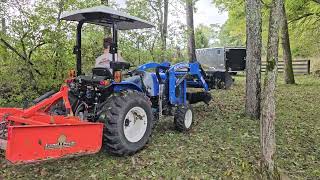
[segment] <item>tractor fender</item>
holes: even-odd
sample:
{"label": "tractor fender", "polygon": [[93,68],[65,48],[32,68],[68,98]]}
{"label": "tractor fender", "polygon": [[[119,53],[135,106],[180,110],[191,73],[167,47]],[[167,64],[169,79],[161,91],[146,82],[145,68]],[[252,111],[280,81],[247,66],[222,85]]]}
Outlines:
{"label": "tractor fender", "polygon": [[141,92],[143,92],[142,88],[138,85],[134,83],[123,81],[119,83],[112,83],[112,85],[114,92],[117,92],[115,93],[120,92],[126,90],[133,90]]}

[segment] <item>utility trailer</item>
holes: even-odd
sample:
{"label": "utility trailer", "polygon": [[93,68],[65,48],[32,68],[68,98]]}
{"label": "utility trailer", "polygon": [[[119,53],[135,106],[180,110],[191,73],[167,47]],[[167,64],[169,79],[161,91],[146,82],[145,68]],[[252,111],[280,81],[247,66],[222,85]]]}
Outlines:
{"label": "utility trailer", "polygon": [[224,88],[228,89],[232,84],[232,79],[230,75],[236,75],[237,73],[245,70],[246,63],[245,59],[246,55],[246,49],[243,47],[225,47],[221,48],[211,48],[197,49],[196,52],[197,60],[201,63],[205,70],[208,75],[212,77],[217,83],[217,88]]}
{"label": "utility trailer", "polygon": [[246,66],[246,48],[242,47],[226,47],[224,48],[210,48],[198,49],[196,50],[197,60],[202,64],[205,66],[209,67],[209,71],[214,71],[212,70],[224,72],[226,71],[230,73],[234,73],[242,71],[244,71]]}

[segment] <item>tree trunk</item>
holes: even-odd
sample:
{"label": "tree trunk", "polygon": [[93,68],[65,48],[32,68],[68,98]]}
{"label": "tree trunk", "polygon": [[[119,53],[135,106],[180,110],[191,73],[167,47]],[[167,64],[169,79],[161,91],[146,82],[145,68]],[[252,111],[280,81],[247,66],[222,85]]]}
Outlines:
{"label": "tree trunk", "polygon": [[169,5],[168,7],[169,0],[164,0],[164,18],[162,34],[163,34],[162,45],[162,50],[166,51],[164,50],[166,50],[167,42],[167,36],[168,20],[168,13],[169,7],[168,9]]}
{"label": "tree trunk", "polygon": [[183,58],[180,47],[178,46],[176,46],[176,56],[178,60],[181,60]]}
{"label": "tree trunk", "polygon": [[193,11],[193,0],[186,0],[186,8],[187,20],[187,24],[188,42],[188,54],[189,62],[193,62],[198,60],[196,60],[195,47],[195,41],[194,28]]}
{"label": "tree trunk", "polygon": [[[104,36],[107,37],[111,35],[111,29],[107,27],[104,27]],[[109,6],[109,0],[101,0],[101,5]]]}
{"label": "tree trunk", "polygon": [[267,51],[267,62],[265,78],[263,92],[262,105],[260,123],[260,135],[262,156],[261,163],[263,171],[267,172],[268,177],[273,178],[275,174],[274,155],[276,150],[275,135],[276,104],[275,94],[276,86],[277,73],[278,57],[279,37],[279,33],[281,17],[281,11],[283,0],[273,0],[271,7],[269,22],[269,29]]}
{"label": "tree trunk", "polygon": [[5,18],[2,18],[1,21],[2,28],[2,32],[5,36],[6,32],[6,22]]}
{"label": "tree trunk", "polygon": [[[6,10],[7,6],[4,4],[8,1],[5,0],[1,0],[3,1],[0,1],[0,11],[2,15],[1,20],[1,29],[2,27],[0,35],[2,34],[4,37],[7,33],[7,28],[5,16],[6,14]],[[4,48],[5,52],[6,52],[7,52],[7,48],[6,47]],[[7,58],[5,57],[4,57],[5,60]],[[6,57],[6,53],[5,54]]]}
{"label": "tree trunk", "polygon": [[253,118],[259,119],[260,115],[261,91],[261,58],[262,36],[261,37],[262,29],[261,6],[261,0],[246,0],[246,23],[247,45],[246,68],[246,102],[245,107],[247,115]]}
{"label": "tree trunk", "polygon": [[[2,17],[1,20],[2,30],[0,31],[2,31],[2,35],[4,35],[4,37],[7,33],[6,21],[4,17]],[[4,46],[4,50],[3,59],[7,59],[7,48],[8,47]],[[1,33],[0,34],[1,36]]]}
{"label": "tree trunk", "polygon": [[[62,58],[61,57],[61,51],[57,51],[61,45],[61,43],[60,38],[56,38],[58,39],[55,39],[55,46],[54,50],[56,58],[54,62],[54,72],[52,78],[53,80],[57,79],[59,74],[63,74],[58,70],[61,69],[61,59],[64,59]],[[56,33],[59,33],[60,35],[61,29],[61,16],[64,9],[65,0],[60,0],[58,4],[58,11],[57,22]]]}
{"label": "tree trunk", "polygon": [[282,8],[281,13],[282,17],[281,24],[281,37],[282,41],[283,53],[284,66],[285,82],[287,84],[295,84],[295,82],[292,64],[292,57],[290,45],[290,41],[288,27],[287,17],[286,12],[285,5],[284,2]]}

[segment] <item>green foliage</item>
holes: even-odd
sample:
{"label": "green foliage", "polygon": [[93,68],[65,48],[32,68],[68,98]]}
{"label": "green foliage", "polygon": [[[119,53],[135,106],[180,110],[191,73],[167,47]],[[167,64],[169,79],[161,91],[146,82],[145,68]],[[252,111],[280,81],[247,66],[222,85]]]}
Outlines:
{"label": "green foliage", "polygon": [[[74,33],[70,33],[75,29],[74,24],[72,24],[57,20],[62,11],[73,8],[78,8],[74,5],[74,1],[62,1],[56,2],[39,0],[32,6],[25,4],[15,4],[15,2],[11,2],[10,7],[17,12],[5,17],[10,20],[8,26],[8,34],[1,36],[17,53],[6,47],[1,42],[1,52],[6,53],[2,56],[1,67],[1,86],[5,89],[10,89],[10,91],[1,91],[0,96],[1,102],[5,104],[10,105],[21,103],[23,99],[30,100],[51,89],[58,89],[65,78],[68,70],[74,68],[74,58],[72,51],[74,40]],[[83,2],[77,3],[81,6]]]}
{"label": "green foliage", "polygon": [[286,4],[288,9],[289,26],[291,34],[292,43],[292,49],[293,53],[297,56],[304,57],[310,57],[310,55],[319,55],[320,35],[319,29],[320,23],[319,19],[320,17],[320,4],[314,1],[310,0],[298,0],[291,3],[287,2]]}
{"label": "green foliage", "polygon": [[196,26],[195,33],[195,38],[196,48],[209,48],[215,42],[213,42],[217,37],[217,35],[218,33],[216,29],[219,28],[215,25],[207,26],[202,24],[197,27]]}
{"label": "green foliage", "polygon": [[195,35],[196,48],[208,48],[209,46],[209,38],[210,37],[206,36],[205,31],[199,28],[197,30],[196,28]]}
{"label": "green foliage", "polygon": [[[127,6],[126,11],[130,14],[141,18],[147,20],[156,26],[156,29],[140,30],[130,31],[125,33],[120,36],[120,48],[122,51],[123,55],[128,61],[137,65],[142,63],[151,61],[160,62],[165,60],[174,61],[180,61],[183,57],[179,58],[175,58],[176,51],[175,50],[177,45],[184,48],[185,44],[186,34],[184,27],[180,22],[176,22],[168,25],[168,29],[167,50],[165,51],[162,50],[162,44],[160,34],[161,29],[162,25],[160,22],[162,22],[161,16],[163,13],[161,9],[163,5],[162,1],[128,0],[130,1],[126,1]],[[176,10],[178,11],[181,5],[179,1],[177,2],[171,2],[170,5],[177,8]],[[170,17],[175,16],[180,16],[174,11],[169,14]]]}
{"label": "green foliage", "polygon": [[245,28],[246,30],[245,11],[245,1],[243,0],[233,0],[229,1],[221,0],[217,0],[213,2],[221,8],[221,9],[228,10],[228,17],[229,17],[227,21],[223,26],[222,24],[221,30],[219,34],[220,46],[233,46],[238,47],[245,46],[246,38],[245,39],[246,34],[244,33],[246,33]]}
{"label": "green foliage", "polygon": [[[286,5],[289,24],[289,32],[291,40],[291,45],[293,56],[298,57],[310,57],[319,55],[320,37],[318,28],[320,24],[319,18],[320,16],[320,4],[312,0],[286,0]],[[222,27],[219,37],[220,43],[223,46],[245,46],[246,29],[245,12],[245,0],[214,0],[213,2],[219,7],[223,10],[228,10],[229,14],[229,17],[227,21]],[[263,27],[262,28],[263,49],[263,53],[265,53],[267,43],[267,39],[269,14],[269,10],[268,6],[271,1],[263,1],[262,10]]]}

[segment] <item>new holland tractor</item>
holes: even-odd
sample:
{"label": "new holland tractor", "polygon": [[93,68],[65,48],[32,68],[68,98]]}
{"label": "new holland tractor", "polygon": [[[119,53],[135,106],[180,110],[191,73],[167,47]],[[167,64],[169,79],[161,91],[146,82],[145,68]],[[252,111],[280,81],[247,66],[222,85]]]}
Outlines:
{"label": "new holland tractor", "polygon": [[[64,13],[61,18],[67,21],[74,21],[78,23],[77,28],[76,45],[74,49],[76,56],[76,75],[70,77],[58,92],[49,92],[36,99],[31,107],[25,108],[0,108],[0,147],[5,151],[6,159],[15,164],[33,162],[41,160],[52,159],[73,155],[91,154],[100,151],[101,147],[112,154],[122,156],[134,154],[145,146],[151,134],[153,127],[162,116],[174,116],[174,123],[177,131],[187,131],[191,128],[194,118],[194,113],[190,105],[201,101],[208,103],[211,98],[209,91],[210,78],[206,83],[207,78],[199,63],[180,63],[173,65],[167,62],[159,63],[151,62],[140,66],[133,70],[124,72],[130,68],[130,64],[125,62],[116,62],[115,57],[117,50],[118,30],[126,30],[146,28],[152,28],[153,25],[143,20],[104,6],[90,8]],[[110,63],[110,68],[93,68],[91,73],[86,75],[82,73],[81,48],[81,30],[84,23],[94,24],[112,28],[113,40],[111,51],[114,60]],[[197,88],[203,91],[193,93],[188,92],[188,88]]]}

